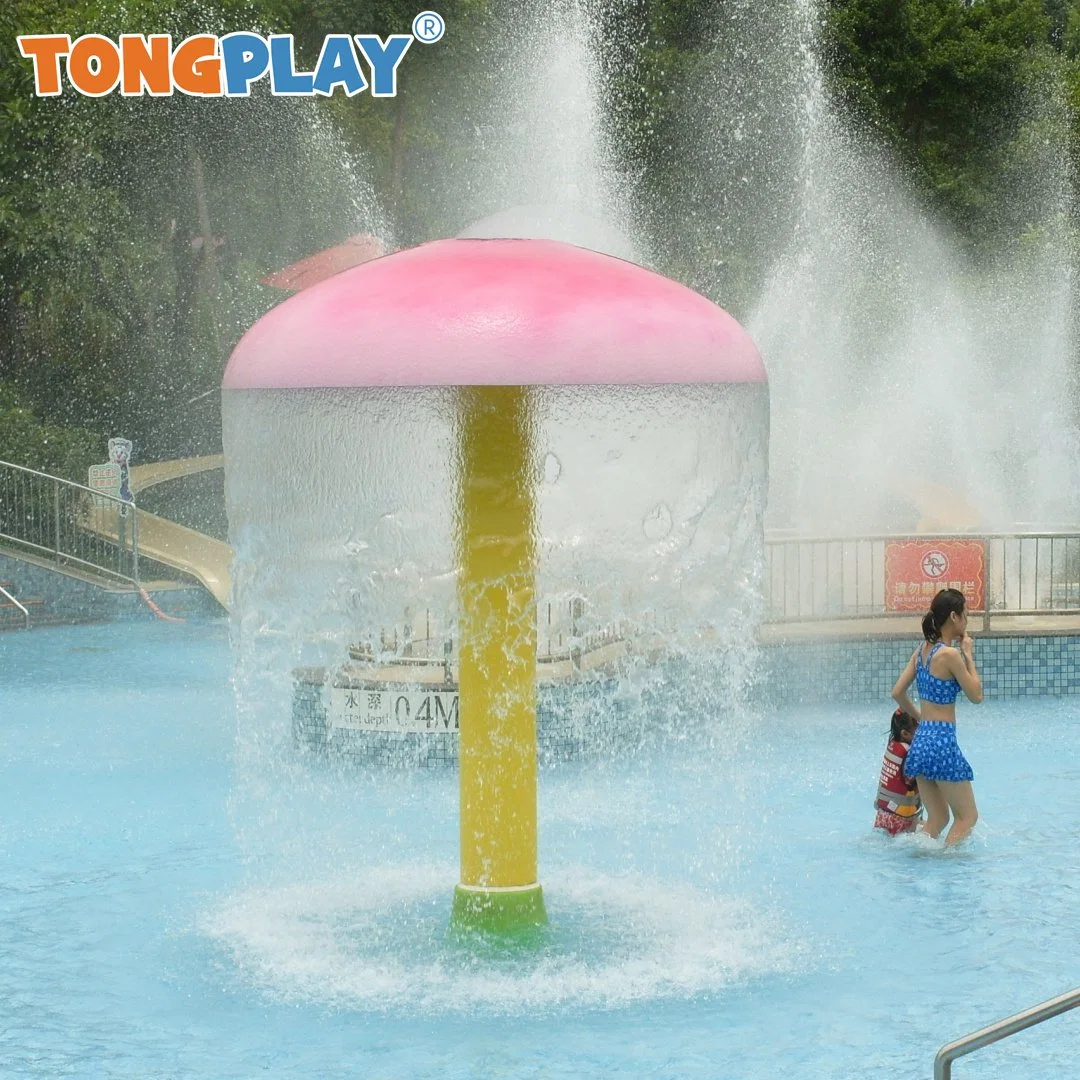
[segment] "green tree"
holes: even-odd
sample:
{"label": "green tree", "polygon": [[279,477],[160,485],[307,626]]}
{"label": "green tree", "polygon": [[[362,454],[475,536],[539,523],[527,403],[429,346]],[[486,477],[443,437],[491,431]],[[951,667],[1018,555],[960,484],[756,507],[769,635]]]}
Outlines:
{"label": "green tree", "polygon": [[1025,137],[1025,127],[1043,111],[1046,75],[1053,70],[1062,75],[1058,55],[1069,19],[1065,3],[1036,0],[985,0],[972,4],[957,0],[828,0],[827,9],[830,67],[838,93],[899,150],[928,194],[963,234],[976,240],[999,239],[1002,232],[1016,234],[1025,226],[1011,214],[1010,197],[1017,193],[1003,186]]}

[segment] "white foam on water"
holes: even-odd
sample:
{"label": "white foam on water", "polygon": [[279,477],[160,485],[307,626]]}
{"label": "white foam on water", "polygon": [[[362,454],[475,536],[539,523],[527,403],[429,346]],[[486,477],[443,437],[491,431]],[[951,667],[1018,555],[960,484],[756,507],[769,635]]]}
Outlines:
{"label": "white foam on water", "polygon": [[423,1009],[424,1014],[492,1011],[501,1013],[560,1007],[618,1007],[640,1001],[708,995],[745,980],[795,970],[806,949],[774,917],[735,897],[710,895],[693,887],[635,875],[613,876],[579,868],[544,875],[544,884],[552,932],[535,950],[472,949],[447,934],[454,867],[417,865],[367,870],[347,879],[277,887],[253,887],[226,897],[200,919],[199,929],[229,952],[243,982],[276,999],[375,1012]]}
{"label": "white foam on water", "polygon": [[946,858],[963,858],[987,848],[987,837],[976,831],[969,835],[959,844],[947,847],[944,842],[949,830],[947,825],[936,839],[922,830],[889,838],[891,842],[915,856],[936,856]]}

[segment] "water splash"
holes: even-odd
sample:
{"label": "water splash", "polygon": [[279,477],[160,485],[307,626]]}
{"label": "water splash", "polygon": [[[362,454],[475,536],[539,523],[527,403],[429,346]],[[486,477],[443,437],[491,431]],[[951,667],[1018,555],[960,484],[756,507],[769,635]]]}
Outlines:
{"label": "water splash", "polygon": [[641,242],[636,238],[625,178],[620,171],[600,99],[599,66],[592,47],[597,25],[587,5],[576,0],[560,0],[518,13],[512,36],[514,46],[494,74],[482,118],[474,128],[469,177],[459,186],[464,220],[474,222],[460,235],[539,237],[559,239],[641,262]]}
{"label": "water splash", "polygon": [[[1032,91],[1052,107],[1026,129],[1034,147],[1017,176],[1017,193],[1033,225],[1023,248],[977,267],[919,203],[893,163],[868,134],[845,121],[828,95],[818,60],[817,4],[812,0],[798,0],[785,10],[800,69],[793,121],[799,144],[791,235],[772,267],[748,324],[769,366],[774,415],[769,525],[818,534],[922,527],[946,529],[969,523],[1000,528],[1074,521],[1080,511],[1075,377],[1072,373],[1074,274],[1063,222],[1074,188],[1063,139],[1055,140],[1046,129],[1061,125],[1064,107],[1051,88]],[[928,515],[925,494],[928,482],[952,489],[945,502],[974,505],[978,522],[961,522],[948,506]]]}
{"label": "water splash", "polygon": [[683,999],[721,991],[735,984],[796,969],[805,950],[773,917],[738,899],[711,896],[699,890],[637,875],[611,876],[588,870],[562,870],[545,874],[551,931],[538,950],[521,953],[460,947],[447,934],[447,882],[454,875],[452,866],[399,865],[365,870],[355,878],[246,890],[229,897],[202,917],[199,929],[229,952],[244,981],[276,1000],[313,1003],[368,1012],[401,1012],[423,1001],[425,1014],[486,1012],[500,1014],[583,1007],[616,1008],[641,1000]]}

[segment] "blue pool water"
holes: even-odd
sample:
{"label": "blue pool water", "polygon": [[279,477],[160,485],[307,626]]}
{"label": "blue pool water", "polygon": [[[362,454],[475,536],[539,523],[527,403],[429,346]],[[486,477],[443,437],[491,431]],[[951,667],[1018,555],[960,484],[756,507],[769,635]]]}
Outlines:
{"label": "blue pool water", "polygon": [[[0,641],[0,1077],[147,1078],[778,1077],[929,1077],[936,1048],[953,1037],[1079,984],[1076,708],[1070,699],[995,702],[961,711],[961,743],[975,767],[982,821],[969,848],[953,855],[873,834],[868,826],[889,705],[791,710],[742,723],[715,718],[716,737],[686,741],[660,755],[547,769],[541,775],[541,869],[554,929],[539,953],[529,956],[464,952],[444,936],[456,861],[455,775],[344,772],[239,743],[225,626],[140,624],[5,633]],[[1071,1013],[956,1064],[957,1078],[1060,1077],[1073,1074],[1080,1049],[1080,1017]]]}

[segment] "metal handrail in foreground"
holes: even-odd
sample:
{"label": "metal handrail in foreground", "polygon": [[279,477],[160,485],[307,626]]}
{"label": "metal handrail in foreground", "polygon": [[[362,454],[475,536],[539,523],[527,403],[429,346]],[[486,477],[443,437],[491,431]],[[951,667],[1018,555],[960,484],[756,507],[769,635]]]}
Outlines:
{"label": "metal handrail in foreground", "polygon": [[952,1062],[956,1059],[1072,1009],[1080,1005],[1080,987],[994,1023],[986,1027],[945,1045],[937,1053],[934,1064],[934,1080],[952,1080]]}
{"label": "metal handrail in foreground", "polygon": [[0,586],[0,593],[17,608],[22,611],[25,621],[25,628],[30,630],[30,617],[29,610],[15,597],[2,586]]}

